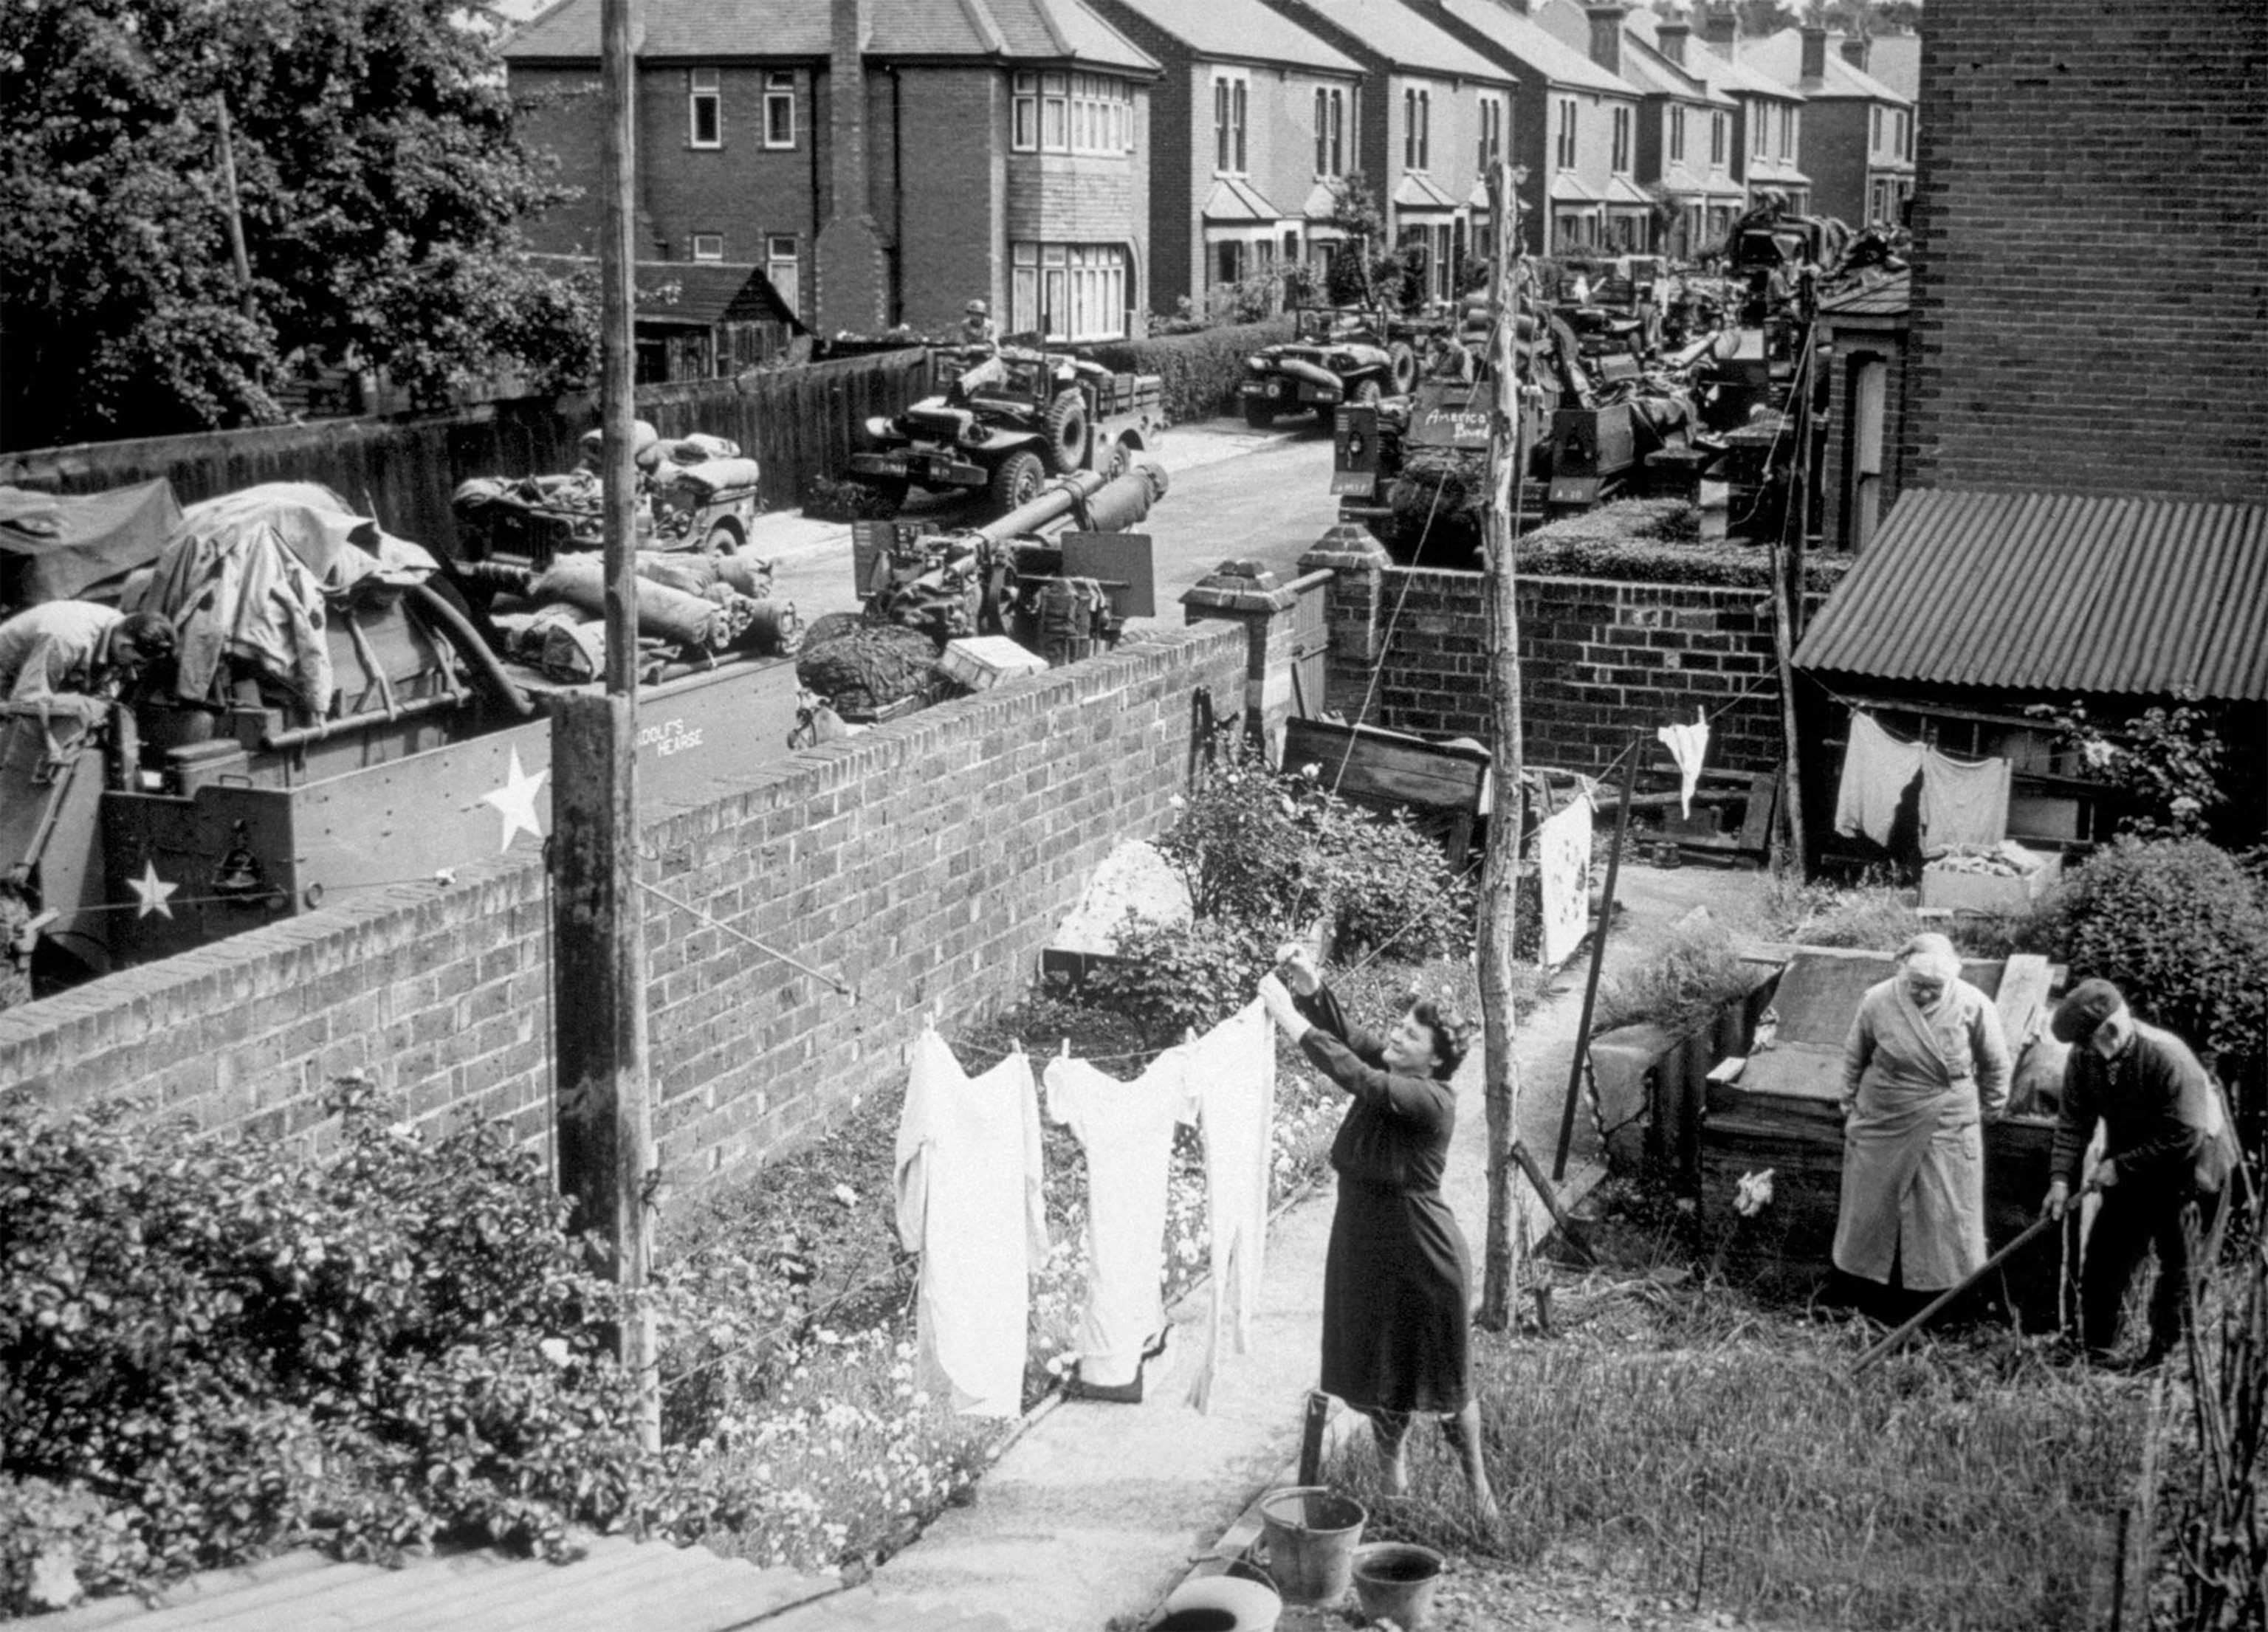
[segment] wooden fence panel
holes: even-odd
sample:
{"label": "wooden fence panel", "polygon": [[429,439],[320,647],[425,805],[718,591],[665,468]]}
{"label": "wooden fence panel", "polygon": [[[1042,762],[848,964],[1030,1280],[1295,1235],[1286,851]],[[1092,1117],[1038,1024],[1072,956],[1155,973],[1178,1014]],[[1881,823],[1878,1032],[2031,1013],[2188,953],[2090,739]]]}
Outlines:
{"label": "wooden fence panel", "polygon": [[[574,467],[582,434],[600,423],[593,393],[485,402],[439,414],[345,419],[0,453],[0,482],[44,490],[84,494],[163,476],[185,504],[267,482],[314,482],[330,488],[390,530],[447,555],[458,552],[450,496],[465,479],[563,472]],[[863,419],[903,408],[927,382],[925,351],[908,349],[756,373],[734,380],[690,382],[642,388],[637,410],[666,437],[698,430],[731,437],[761,461],[762,500],[769,510],[799,505],[812,476],[837,474],[845,467]]]}

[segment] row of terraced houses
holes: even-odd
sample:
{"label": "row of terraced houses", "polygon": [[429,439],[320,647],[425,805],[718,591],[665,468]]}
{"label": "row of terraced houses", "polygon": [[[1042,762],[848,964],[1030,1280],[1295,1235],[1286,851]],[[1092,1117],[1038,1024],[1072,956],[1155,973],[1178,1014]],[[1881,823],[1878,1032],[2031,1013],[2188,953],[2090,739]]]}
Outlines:
{"label": "row of terraced houses", "polygon": [[[646,0],[636,59],[637,257],[682,265],[686,289],[767,284],[801,322],[823,333],[948,328],[972,296],[990,300],[1003,329],[1082,342],[1125,336],[1218,285],[1340,253],[1336,199],[1348,177],[1361,176],[1397,244],[1421,243],[1434,294],[1450,296],[1458,268],[1497,243],[1484,175],[1500,157],[1516,165],[1526,247],[1539,254],[1700,254],[1764,192],[1854,224],[1897,218],[1912,187],[1916,40],[1839,38],[1815,26],[1742,40],[1731,23],[1639,6],[1557,0]],[[598,93],[600,0],[563,0],[515,35],[504,52],[528,136],[583,193],[537,224],[539,247],[575,255],[596,246],[602,121]]]}

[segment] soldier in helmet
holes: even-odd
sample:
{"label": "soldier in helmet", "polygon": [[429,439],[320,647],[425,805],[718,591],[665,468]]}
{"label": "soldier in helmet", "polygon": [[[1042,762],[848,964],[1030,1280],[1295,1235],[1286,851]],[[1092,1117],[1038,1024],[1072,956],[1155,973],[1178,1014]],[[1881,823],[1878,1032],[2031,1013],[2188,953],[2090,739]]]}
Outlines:
{"label": "soldier in helmet", "polygon": [[986,300],[974,298],[966,304],[961,326],[964,367],[951,393],[956,400],[965,400],[987,386],[1005,382],[1007,371],[999,357],[999,342]]}

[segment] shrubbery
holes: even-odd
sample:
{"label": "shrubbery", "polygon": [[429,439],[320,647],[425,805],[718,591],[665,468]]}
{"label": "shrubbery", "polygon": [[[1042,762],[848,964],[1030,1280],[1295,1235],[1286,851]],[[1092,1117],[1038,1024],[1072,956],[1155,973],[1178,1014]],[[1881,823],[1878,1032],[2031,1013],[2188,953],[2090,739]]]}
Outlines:
{"label": "shrubbery", "polygon": [[1476,890],[1470,878],[1452,871],[1443,849],[1400,816],[1379,818],[1339,800],[1313,773],[1278,774],[1249,754],[1215,766],[1158,846],[1189,887],[1196,923],[1186,928],[1138,928],[1122,940],[1119,962],[1088,975],[1088,996],[1133,1018],[1153,1045],[1174,1041],[1184,1027],[1205,1028],[1247,1001],[1281,942],[1305,937],[1320,921],[1338,950],[1411,962],[1469,954],[1473,943]]}
{"label": "shrubbery", "polygon": [[[1548,525],[1521,537],[1516,547],[1516,570],[1531,576],[1592,577],[1623,582],[1646,582],[1769,589],[1771,554],[1759,545],[1701,540],[1699,511],[1681,499],[1623,499]],[[1805,588],[1813,593],[1830,591],[1848,569],[1851,557],[1809,553],[1805,559]]]}
{"label": "shrubbery", "polygon": [[2230,854],[2200,839],[2147,842],[2120,842],[2070,872],[2051,903],[2058,942],[2073,980],[2099,976],[2117,983],[2142,1018],[2176,1032],[2198,1048],[2257,1060],[2268,1038],[2268,910],[2259,886]]}
{"label": "shrubbery", "polygon": [[61,1606],[76,1592],[134,1588],[313,1539],[347,1556],[383,1558],[451,1536],[561,1555],[577,1526],[692,1537],[737,1515],[677,1457],[648,1455],[637,1443],[632,1381],[603,1345],[615,1293],[584,1273],[581,1247],[563,1229],[565,1202],[501,1127],[475,1124],[431,1143],[390,1126],[358,1088],[342,1097],[343,1153],[320,1167],[264,1141],[184,1140],[126,1129],[115,1109],[49,1121],[22,1103],[0,1106],[0,1506],[9,1539],[0,1549],[0,1614]]}
{"label": "shrubbery", "polygon": [[1094,360],[1113,371],[1160,375],[1163,382],[1163,407],[1169,422],[1185,423],[1236,412],[1246,357],[1267,346],[1291,339],[1292,327],[1288,317],[1264,321],[1149,339],[1103,343],[1091,349]]}

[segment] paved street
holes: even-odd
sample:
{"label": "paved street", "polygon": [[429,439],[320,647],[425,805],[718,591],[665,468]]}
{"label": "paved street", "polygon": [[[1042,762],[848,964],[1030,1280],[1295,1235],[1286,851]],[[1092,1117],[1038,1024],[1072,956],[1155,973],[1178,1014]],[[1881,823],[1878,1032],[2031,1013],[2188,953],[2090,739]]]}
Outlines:
{"label": "paved street", "polygon": [[[1302,553],[1334,522],[1336,504],[1329,493],[1330,443],[1326,430],[1302,425],[1263,432],[1250,431],[1240,420],[1219,419],[1167,432],[1159,453],[1171,477],[1169,489],[1144,527],[1153,538],[1159,621],[1178,626],[1183,620],[1178,599],[1191,584],[1228,558],[1258,560],[1288,582]],[[759,518],[749,548],[776,562],[776,586],[796,605],[806,625],[826,613],[856,609],[850,527],[844,524],[814,522],[792,512]],[[759,739],[784,745],[794,724],[795,679],[792,665],[783,665],[762,676],[750,687],[746,719]],[[959,525],[950,508],[935,511],[940,526]]]}

